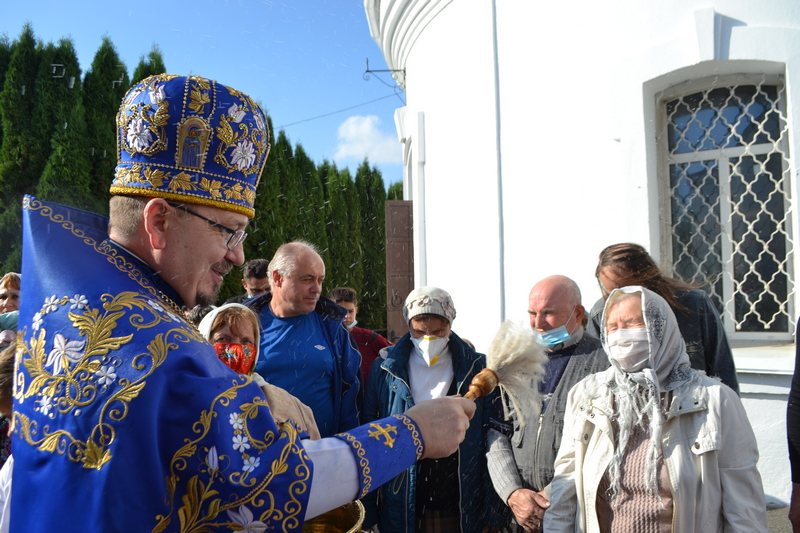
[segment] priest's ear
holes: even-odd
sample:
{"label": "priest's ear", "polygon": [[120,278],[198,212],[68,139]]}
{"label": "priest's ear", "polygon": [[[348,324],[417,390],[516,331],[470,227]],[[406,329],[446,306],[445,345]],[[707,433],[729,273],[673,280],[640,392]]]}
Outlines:
{"label": "priest's ear", "polygon": [[168,237],[168,232],[175,229],[177,213],[177,209],[170,205],[166,199],[160,198],[153,198],[146,203],[142,217],[142,228],[146,234],[149,246],[154,250],[162,250],[167,247]]}

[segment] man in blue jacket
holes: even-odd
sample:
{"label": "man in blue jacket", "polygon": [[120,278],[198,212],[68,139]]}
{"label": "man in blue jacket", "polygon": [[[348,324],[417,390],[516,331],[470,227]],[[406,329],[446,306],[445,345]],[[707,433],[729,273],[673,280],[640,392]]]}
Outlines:
{"label": "man in blue jacket", "polygon": [[[377,523],[381,533],[446,532],[479,533],[502,525],[503,504],[492,488],[486,468],[485,446],[491,402],[498,396],[494,394],[476,400],[476,411],[466,435],[457,452],[443,459],[420,461],[364,499],[367,512],[365,527]],[[411,292],[405,302],[403,313],[410,330],[396,345],[383,349],[371,370],[364,399],[363,423],[369,423],[381,418],[402,412],[424,400],[466,393],[473,377],[485,367],[485,356],[478,353],[450,329],[457,312],[447,291],[434,287],[421,287]]]}
{"label": "man in blue jacket", "polygon": [[343,323],[347,311],[320,295],[326,271],[324,263],[315,246],[298,240],[279,247],[269,265],[268,274],[271,292],[245,302],[259,314],[261,325],[259,359],[254,370],[271,383],[288,391],[312,409],[322,438],[348,430],[359,425],[357,403],[361,357]]}

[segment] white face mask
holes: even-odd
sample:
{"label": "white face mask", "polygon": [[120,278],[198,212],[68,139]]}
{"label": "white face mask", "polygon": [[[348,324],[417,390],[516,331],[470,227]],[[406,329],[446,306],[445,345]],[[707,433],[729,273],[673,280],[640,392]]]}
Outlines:
{"label": "white face mask", "polygon": [[415,351],[424,359],[429,366],[433,366],[438,360],[440,355],[445,349],[449,341],[449,337],[442,337],[425,335],[420,338],[411,337],[411,340],[415,347]]}
{"label": "white face mask", "polygon": [[357,320],[355,320],[349,325],[345,325],[345,326],[348,331],[350,331],[356,326],[357,322]]}
{"label": "white face mask", "polygon": [[646,367],[649,360],[649,345],[647,333],[647,329],[643,328],[633,328],[631,329],[621,329],[609,334],[607,338],[610,359],[616,362],[623,371],[628,372],[636,372]]}

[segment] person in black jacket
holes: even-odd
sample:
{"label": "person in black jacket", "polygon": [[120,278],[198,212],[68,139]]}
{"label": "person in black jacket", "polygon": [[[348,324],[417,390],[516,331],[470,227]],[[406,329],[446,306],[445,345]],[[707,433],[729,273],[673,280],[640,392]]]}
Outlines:
{"label": "person in black jacket", "polygon": [[692,368],[705,371],[707,375],[717,377],[738,394],[739,388],[732,352],[718,311],[708,295],[698,287],[666,275],[642,246],[630,243],[621,243],[606,247],[600,254],[595,274],[603,296],[592,308],[586,330],[593,336],[600,337],[600,322],[604,303],[611,291],[621,287],[639,285],[651,290],[666,300],[676,317],[680,331],[684,339]]}
{"label": "person in black jacket", "polygon": [[792,491],[789,512],[789,516],[794,533],[800,533],[800,349],[796,346],[796,355],[795,368],[788,401],[787,414],[787,429],[788,445],[791,470]]}

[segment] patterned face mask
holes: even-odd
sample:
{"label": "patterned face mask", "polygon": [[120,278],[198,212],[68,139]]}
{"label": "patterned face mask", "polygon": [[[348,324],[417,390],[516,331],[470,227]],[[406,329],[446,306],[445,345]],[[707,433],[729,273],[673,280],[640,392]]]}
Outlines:
{"label": "patterned face mask", "polygon": [[255,346],[251,344],[215,343],[214,347],[219,359],[232,369],[241,374],[249,374],[253,371],[256,361],[256,353]]}

